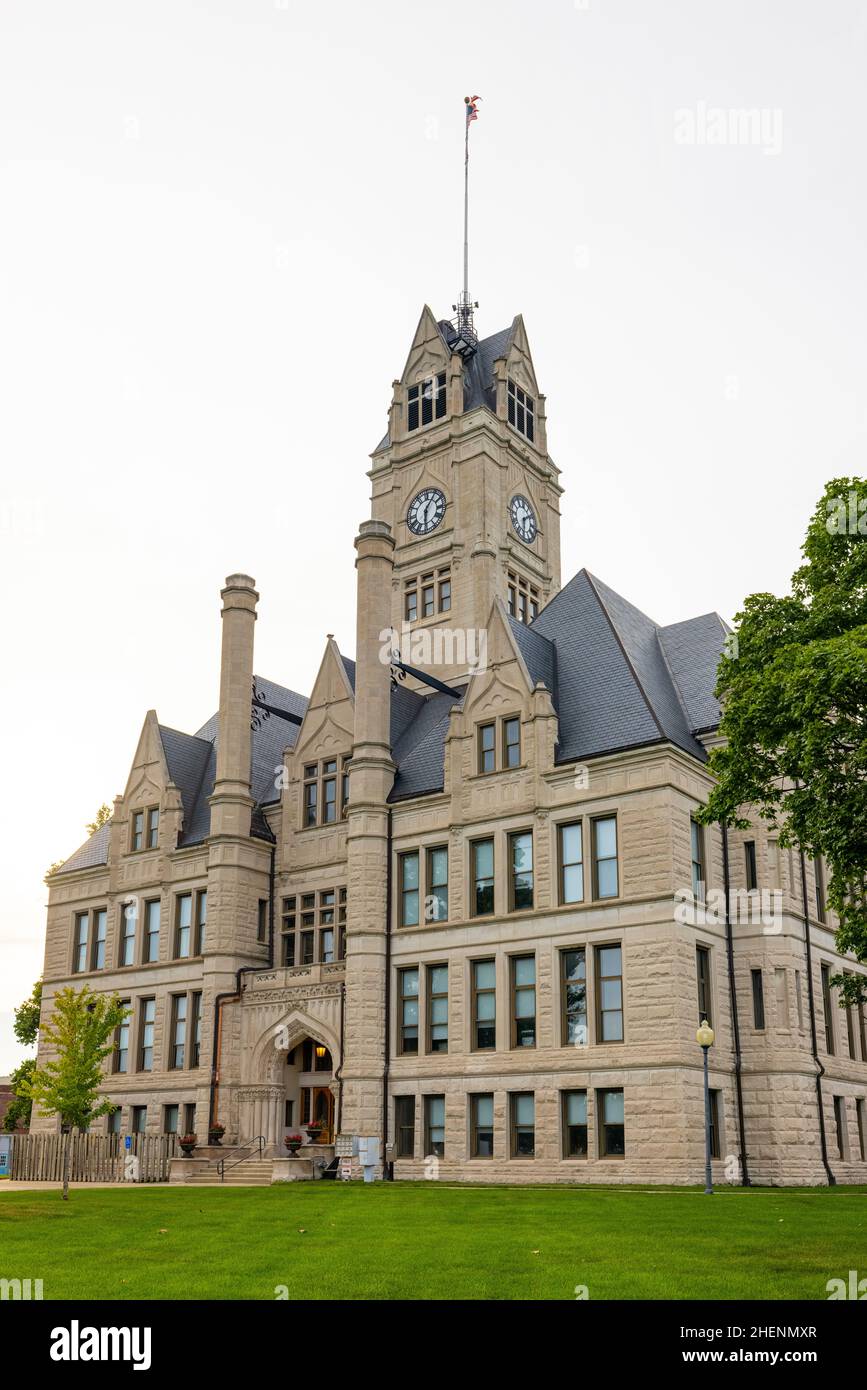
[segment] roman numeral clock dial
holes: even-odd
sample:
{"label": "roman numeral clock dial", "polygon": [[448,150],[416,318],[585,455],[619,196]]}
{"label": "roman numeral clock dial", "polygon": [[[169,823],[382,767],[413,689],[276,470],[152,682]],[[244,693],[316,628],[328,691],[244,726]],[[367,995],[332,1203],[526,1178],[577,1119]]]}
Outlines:
{"label": "roman numeral clock dial", "polygon": [[516,495],[511,502],[509,511],[513,527],[519,538],[526,544],[531,544],[537,535],[537,523],[535,514],[529,501],[522,495]]}
{"label": "roman numeral clock dial", "polygon": [[407,525],[414,534],[426,535],[435,530],[444,517],[446,502],[445,496],[439,489],[429,488],[418,493],[411,502],[407,514]]}

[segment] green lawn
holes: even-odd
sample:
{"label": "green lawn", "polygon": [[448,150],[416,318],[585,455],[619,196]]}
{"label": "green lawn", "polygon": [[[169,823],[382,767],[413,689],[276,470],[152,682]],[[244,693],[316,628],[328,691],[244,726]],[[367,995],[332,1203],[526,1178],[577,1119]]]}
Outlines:
{"label": "green lawn", "polygon": [[576,1285],[587,1285],[591,1299],[826,1299],[826,1281],[864,1267],[867,1256],[867,1188],[723,1191],[710,1198],[696,1190],[454,1187],[432,1183],[364,1186],[321,1182],[249,1189],[142,1188],[75,1189],[65,1205],[57,1191],[0,1192],[0,1277],[43,1278],[45,1299],[274,1299],[277,1285],[286,1285],[292,1299],[574,1299]]}

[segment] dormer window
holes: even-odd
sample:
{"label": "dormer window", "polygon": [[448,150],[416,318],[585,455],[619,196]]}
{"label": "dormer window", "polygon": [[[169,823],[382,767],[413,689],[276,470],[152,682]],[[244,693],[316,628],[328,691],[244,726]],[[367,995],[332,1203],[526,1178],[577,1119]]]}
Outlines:
{"label": "dormer window", "polygon": [[508,421],[510,425],[524,435],[530,442],[534,441],[534,435],[535,423],[534,418],[535,406],[534,399],[513,381],[509,378],[508,385]]}
{"label": "dormer window", "polygon": [[446,374],[444,372],[408,388],[408,401],[407,430],[412,431],[430,424],[435,419],[442,419],[446,413]]}

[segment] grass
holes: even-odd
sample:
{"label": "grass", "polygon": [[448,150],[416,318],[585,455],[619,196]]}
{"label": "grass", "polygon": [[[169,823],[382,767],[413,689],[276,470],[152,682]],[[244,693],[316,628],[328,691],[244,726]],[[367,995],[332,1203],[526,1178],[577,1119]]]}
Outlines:
{"label": "grass", "polygon": [[45,1299],[274,1299],[276,1285],[286,1285],[290,1299],[574,1299],[576,1284],[587,1285],[591,1299],[827,1299],[826,1282],[864,1264],[867,1241],[867,1188],[724,1190],[711,1198],[694,1189],[493,1188],[423,1183],[366,1186],[319,1182],[260,1188],[210,1189],[154,1187],[73,1190],[66,1204],[57,1190],[0,1193],[0,1277],[43,1278]]}

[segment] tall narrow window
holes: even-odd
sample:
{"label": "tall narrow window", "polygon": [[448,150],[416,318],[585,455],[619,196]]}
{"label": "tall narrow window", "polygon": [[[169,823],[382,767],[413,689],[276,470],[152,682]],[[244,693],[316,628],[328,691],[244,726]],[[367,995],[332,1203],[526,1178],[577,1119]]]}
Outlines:
{"label": "tall narrow window", "polygon": [[152,963],[159,960],[159,945],[161,906],[159,900],[152,900],[145,903],[145,928],[144,963]]}
{"label": "tall narrow window", "polygon": [[267,941],[268,931],[268,899],[258,899],[257,922],[257,938],[258,942],[263,943]]}
{"label": "tall narrow window", "polygon": [[839,1095],[833,1097],[836,1137],[838,1156],[841,1161],[847,1161],[848,1140],[845,1098]]}
{"label": "tall narrow window", "polygon": [[584,901],[582,826],[580,821],[575,823],[559,825],[558,830],[559,860],[559,889],[560,903],[564,905]]}
{"label": "tall narrow window", "polygon": [[516,1048],[523,1047],[536,1047],[536,964],[534,955],[511,957],[512,989],[512,1046]]}
{"label": "tall narrow window", "polygon": [[509,378],[507,390],[507,413],[508,423],[532,442],[534,441],[534,398]]}
{"label": "tall narrow window", "polygon": [[400,854],[400,884],[401,898],[400,921],[401,926],[414,926],[419,924],[419,898],[420,894],[419,875],[419,853],[415,852]]}
{"label": "tall narrow window", "polygon": [[494,1112],[494,1099],[492,1094],[471,1094],[470,1099],[470,1157],[475,1158],[492,1158],[494,1154],[494,1134],[493,1130]]}
{"label": "tall narrow window", "polygon": [[81,973],[87,971],[88,924],[89,918],[87,912],[75,914],[75,923],[73,957],[73,973]]}
{"label": "tall narrow window", "polygon": [[200,890],[196,895],[196,942],[195,955],[202,955],[204,951],[206,942],[207,908],[207,890]]}
{"label": "tall narrow window", "polygon": [[317,780],[318,764],[304,767],[304,782],[303,786],[304,802],[304,826],[316,825],[318,817],[318,784]]}
{"label": "tall narrow window", "polygon": [[510,885],[511,911],[528,910],[532,908],[534,899],[533,837],[531,832],[522,832],[509,835],[511,876]]}
{"label": "tall narrow window", "polygon": [[756,850],[755,841],[746,841],[744,845],[745,857],[746,886],[748,891],[753,891],[757,889],[758,885]]}
{"label": "tall narrow window", "polygon": [[494,772],[496,767],[496,727],[494,723],[480,725],[478,732],[478,752],[479,774],[485,774]]}
{"label": "tall narrow window", "polygon": [[131,1126],[133,1134],[145,1134],[147,1126],[147,1106],[134,1106],[131,1110]]}
{"label": "tall narrow window", "polygon": [[191,952],[192,918],[192,896],[189,892],[178,896],[176,902],[176,925],[175,958],[186,958],[190,956]]}
{"label": "tall narrow window", "polygon": [[170,1069],[180,1069],[184,1068],[186,1049],[187,1010],[188,1001],[186,994],[172,996],[172,1012],[171,1021],[172,1033],[170,1063]]}
{"label": "tall narrow window", "polygon": [[472,1008],[473,1046],[474,1050],[491,1050],[496,1048],[496,993],[495,964],[494,960],[485,960],[472,962]]}
{"label": "tall narrow window", "polygon": [[858,1012],[861,1061],[867,1063],[867,1014],[864,1003],[858,1003]]}
{"label": "tall narrow window", "polygon": [[709,1024],[713,1023],[712,1012],[711,981],[711,957],[710,948],[703,946],[696,946],[696,965],[698,996],[698,1016],[699,1022],[706,1019]]}
{"label": "tall narrow window", "polygon": [[761,969],[752,969],[751,974],[754,1023],[755,1030],[765,1030],[765,1015],[763,981],[763,974]]}
{"label": "tall narrow window", "polygon": [[563,1157],[569,1159],[586,1159],[588,1155],[587,1090],[574,1090],[562,1092],[562,1111]]}
{"label": "tall narrow window", "polygon": [[859,1098],[856,1102],[856,1112],[858,1129],[860,1158],[862,1162],[867,1161],[867,1102]]}
{"label": "tall narrow window", "polygon": [[829,1055],[833,1055],[835,1051],[834,1028],[829,964],[821,963],[821,978],[823,1005],[826,1050]]}
{"label": "tall narrow window", "polygon": [[432,1053],[448,1051],[448,967],[444,965],[428,966],[428,1051]]}
{"label": "tall narrow window", "polygon": [[[126,1016],[119,1025],[116,1031],[113,1069],[116,1074],[128,1074],[129,1064],[130,1015],[127,1011]],[[130,1000],[121,1000],[121,1006],[129,1011]]]}
{"label": "tall narrow window", "polygon": [[131,850],[134,852],[141,850],[143,846],[144,826],[144,811],[137,811],[133,813],[131,820]]}
{"label": "tall narrow window", "polygon": [[[855,1016],[855,1010],[854,1006],[847,1006],[845,1010],[847,1029],[847,1038],[849,1055],[852,1060],[857,1060],[858,1055],[857,1050]],[[849,977],[849,972],[843,972]]]}
{"label": "tall narrow window", "polygon": [[596,819],[592,822],[593,844],[593,866],[594,898],[599,899],[618,897],[617,823],[614,816]]}
{"label": "tall narrow window", "polygon": [[720,1158],[721,1154],[720,1131],[720,1091],[715,1089],[709,1091],[710,1152],[712,1158]]}
{"label": "tall narrow window", "polygon": [[414,1158],[415,1122],[415,1096],[409,1096],[399,1096],[395,1098],[395,1158]]}
{"label": "tall narrow window", "polygon": [[122,1126],[122,1107],[119,1106],[107,1115],[107,1133],[110,1135],[120,1135]]}
{"label": "tall narrow window", "polygon": [[478,916],[491,914],[494,910],[494,841],[490,839],[474,842],[471,847],[473,887],[473,915]]}
{"label": "tall narrow window", "polygon": [[597,1042],[623,1042],[622,952],[620,946],[599,946],[596,950]]}
{"label": "tall narrow window", "polygon": [[826,898],[824,878],[824,866],[821,856],[817,856],[814,861],[817,919],[823,924],[826,920]]}
{"label": "tall narrow window", "polygon": [[446,374],[443,372],[409,387],[407,397],[407,430],[413,431],[445,416],[446,410]]}
{"label": "tall narrow window", "polygon": [[696,901],[704,901],[705,891],[704,839],[702,826],[692,817],[690,821],[691,845],[692,887],[693,896]]}
{"label": "tall narrow window", "polygon": [[427,850],[426,869],[427,877],[426,886],[425,919],[437,922],[447,921],[448,917],[448,850],[443,846]]}
{"label": "tall narrow window", "polygon": [[586,955],[584,947],[563,950],[560,954],[562,988],[563,1046],[584,1046],[588,1043],[586,977]]}
{"label": "tall narrow window", "polygon": [[150,808],[147,813],[147,848],[158,848],[159,811],[158,808]]}
{"label": "tall narrow window", "polygon": [[179,1110],[179,1104],[168,1104],[164,1106],[163,1117],[163,1133],[168,1134],[177,1134],[178,1130]]}
{"label": "tall narrow window", "polygon": [[625,1156],[625,1133],[624,1094],[622,1089],[601,1090],[597,1095],[597,1107],[599,1115],[599,1154],[600,1158]]}
{"label": "tall narrow window", "polygon": [[424,1098],[425,1116],[425,1156],[431,1156],[444,1157],[445,1143],[445,1097],[441,1095],[429,1095]]}
{"label": "tall narrow window", "polygon": [[417,967],[399,970],[399,991],[401,1008],[400,1023],[399,1052],[404,1055],[418,1054],[419,1006],[419,972]]}
{"label": "tall narrow window", "polygon": [[133,965],[135,961],[135,944],[137,924],[137,908],[135,900],[120,904],[120,943],[118,965],[123,966]]}
{"label": "tall narrow window", "polygon": [[516,718],[508,718],[503,721],[503,765],[506,769],[519,766],[521,759],[520,720]]}
{"label": "tall narrow window", "polygon": [[532,1158],[535,1154],[535,1095],[531,1092],[513,1093],[510,1097],[511,1125],[511,1150],[513,1158]]}
{"label": "tall narrow window", "polygon": [[153,1071],[154,1052],[155,999],[151,997],[139,1000],[140,1014],[139,1071]]}
{"label": "tall narrow window", "polygon": [[107,909],[96,909],[93,914],[93,939],[91,968],[95,970],[103,969],[105,965],[106,933],[107,929]]}
{"label": "tall narrow window", "polygon": [[191,997],[191,1023],[190,1068],[196,1068],[200,1065],[201,1049],[202,1005],[202,991],[195,991]]}

